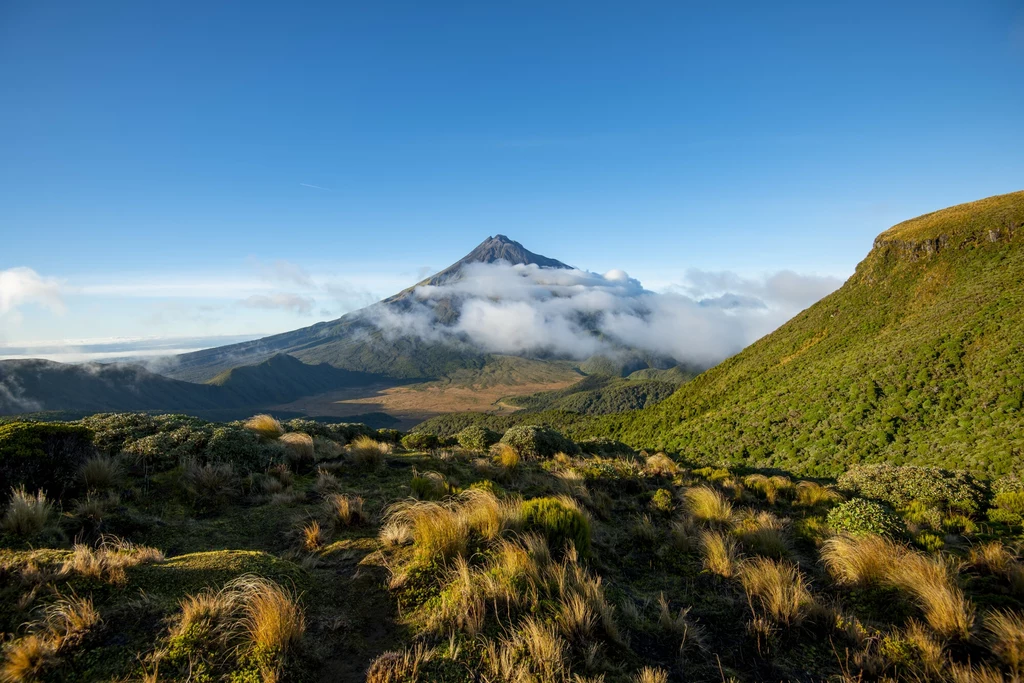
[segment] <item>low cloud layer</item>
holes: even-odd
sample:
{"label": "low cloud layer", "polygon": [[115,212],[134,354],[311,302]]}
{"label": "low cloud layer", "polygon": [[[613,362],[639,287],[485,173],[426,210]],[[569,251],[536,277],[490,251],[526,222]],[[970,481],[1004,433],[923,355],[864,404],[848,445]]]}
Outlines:
{"label": "low cloud layer", "polygon": [[279,309],[293,312],[300,315],[307,315],[311,313],[315,304],[315,299],[294,294],[282,293],[276,293],[268,295],[252,295],[238,302],[243,307],[268,310]]}
{"label": "low cloud layer", "polygon": [[[432,341],[463,341],[489,352],[517,354],[546,354],[583,360],[596,354],[616,355],[626,346],[706,368],[732,355],[792,317],[796,313],[841,285],[838,278],[800,275],[786,270],[760,278],[744,278],[729,272],[688,271],[683,281],[660,293],[652,292],[620,269],[598,274],[589,272],[497,263],[467,265],[462,279],[440,286],[419,286],[403,311],[389,306],[372,306],[363,315],[391,336],[413,336]],[[436,311],[445,309],[450,302],[461,311],[456,321],[448,325],[439,324]]]}

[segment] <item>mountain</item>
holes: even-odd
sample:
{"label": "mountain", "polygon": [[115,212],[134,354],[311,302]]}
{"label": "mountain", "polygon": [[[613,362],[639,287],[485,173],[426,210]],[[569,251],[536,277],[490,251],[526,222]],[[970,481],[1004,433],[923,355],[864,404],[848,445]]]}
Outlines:
{"label": "mountain", "polygon": [[0,415],[45,411],[93,412],[106,411],[161,410],[211,414],[215,411],[245,410],[287,402],[316,391],[324,392],[366,384],[380,378],[321,365],[308,365],[282,353],[255,365],[234,368],[219,375],[206,385],[172,379],[152,372],[141,366],[128,364],[65,364],[42,360],[0,360]]}
{"label": "mountain", "polygon": [[[329,322],[323,322],[301,329],[256,340],[180,355],[166,374],[175,378],[202,383],[242,363],[254,363],[279,353],[286,353],[307,363],[325,363],[337,368],[402,379],[430,380],[447,377],[464,370],[479,371],[496,357],[453,334],[442,341],[382,328],[381,322],[421,309],[426,305],[413,295],[418,287],[450,285],[464,278],[468,265],[504,262],[513,265],[529,265],[544,269],[571,269],[566,263],[533,253],[502,234],[486,240],[457,262],[421,282],[373,305]],[[453,325],[461,315],[460,302],[455,296],[445,295],[429,300],[430,323],[426,327],[438,329]],[[604,372],[631,371],[648,367],[670,368],[675,362],[623,348],[615,369],[602,368]]]}
{"label": "mountain", "polygon": [[703,373],[654,408],[605,419],[598,430],[637,446],[662,448],[713,461],[777,467],[814,474],[836,473],[846,464],[860,462],[916,463],[968,468],[995,474],[1022,468],[1024,452],[1024,191],[947,208],[898,224],[878,236],[871,251],[844,286],[732,358]]}

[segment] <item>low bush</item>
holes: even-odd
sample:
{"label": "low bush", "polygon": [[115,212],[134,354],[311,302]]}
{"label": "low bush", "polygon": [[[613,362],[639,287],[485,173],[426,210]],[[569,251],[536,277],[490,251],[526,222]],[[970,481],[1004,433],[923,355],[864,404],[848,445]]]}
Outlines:
{"label": "low bush", "polygon": [[438,447],[440,442],[436,434],[425,432],[413,432],[401,438],[401,444],[404,449],[412,451],[425,451],[434,449]]}
{"label": "low bush", "polygon": [[984,485],[972,475],[964,471],[927,467],[877,464],[856,466],[847,471],[838,478],[838,485],[863,497],[885,502],[897,509],[906,507],[915,499],[927,506],[972,515],[980,511],[987,496]]}
{"label": "low bush", "polygon": [[21,486],[33,490],[40,489],[54,497],[59,497],[65,488],[74,484],[80,467],[96,452],[92,442],[93,432],[85,426],[56,423],[14,422],[0,425],[0,492]]}
{"label": "low bush", "polygon": [[528,459],[549,458],[560,452],[575,454],[579,452],[577,445],[559,432],[546,427],[535,425],[517,425],[508,429],[500,441],[510,446],[522,457]]}
{"label": "low bush", "polygon": [[460,446],[468,450],[479,451],[486,451],[493,445],[498,442],[501,437],[498,433],[480,425],[471,425],[456,434],[455,438]]}
{"label": "low bush", "polygon": [[589,553],[591,538],[590,522],[586,515],[572,499],[565,497],[546,497],[530,499],[524,502],[521,509],[521,518],[525,529],[536,531],[544,535],[552,548],[561,549],[571,542],[577,551],[584,556]]}
{"label": "low bush", "polygon": [[675,507],[672,493],[668,490],[663,488],[656,490],[650,501],[650,507],[657,512],[668,515],[672,513]]}
{"label": "low bush", "polygon": [[837,533],[849,533],[853,534],[868,533],[897,537],[904,535],[906,531],[902,519],[878,503],[860,498],[854,498],[831,509],[826,518],[828,526]]}

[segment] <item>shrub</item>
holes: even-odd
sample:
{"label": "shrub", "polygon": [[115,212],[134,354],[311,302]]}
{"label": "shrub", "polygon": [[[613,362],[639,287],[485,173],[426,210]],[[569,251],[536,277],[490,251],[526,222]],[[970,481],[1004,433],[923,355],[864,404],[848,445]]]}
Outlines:
{"label": "shrub", "polygon": [[54,509],[52,504],[48,501],[45,493],[40,490],[34,495],[28,494],[23,485],[17,489],[12,489],[7,509],[3,518],[2,526],[8,532],[18,536],[32,536],[40,533],[49,526],[54,517]]}
{"label": "shrub", "polygon": [[596,455],[604,457],[618,457],[632,455],[635,451],[627,445],[619,441],[605,438],[589,438],[576,443],[581,452],[592,455]]}
{"label": "shrub", "polygon": [[798,568],[791,563],[764,558],[753,558],[742,563],[739,574],[740,580],[751,603],[757,602],[765,613],[777,622],[786,625],[797,625],[803,620],[814,601]]}
{"label": "shrub", "polygon": [[54,423],[14,422],[0,425],[0,492],[20,486],[33,490],[40,489],[58,499],[66,487],[73,484],[80,468],[95,452],[92,442],[93,432],[84,426]]}
{"label": "shrub", "polygon": [[704,486],[687,489],[684,495],[689,513],[698,521],[710,524],[726,524],[730,521],[732,514],[732,506],[718,490]]}
{"label": "shrub", "polygon": [[87,460],[81,467],[79,471],[79,478],[88,491],[100,491],[117,487],[123,479],[123,470],[119,462],[113,457],[102,455],[98,455]]}
{"label": "shrub", "polygon": [[546,497],[530,499],[524,502],[521,509],[521,518],[525,529],[537,531],[543,534],[553,548],[563,548],[569,541],[581,555],[586,555],[589,551],[591,539],[590,523],[586,515],[572,499],[565,497]]}
{"label": "shrub", "polygon": [[232,426],[223,426],[214,428],[205,452],[205,460],[217,462],[228,462],[245,471],[262,471],[284,458],[285,454],[281,445],[275,441],[262,442],[256,432]]}
{"label": "shrub", "polygon": [[875,499],[885,502],[898,509],[908,506],[912,501],[917,500],[929,507],[955,511],[970,515],[977,513],[981,508],[986,496],[983,485],[969,473],[958,470],[954,471],[931,467],[901,466],[880,464],[856,466],[840,476],[837,482],[841,488],[852,491],[863,497]]}
{"label": "shrub", "polygon": [[500,441],[509,445],[522,457],[528,459],[549,458],[560,452],[572,454],[578,453],[579,449],[576,444],[557,431],[539,425],[517,425],[508,429]]}
{"label": "shrub", "polygon": [[244,424],[246,428],[254,432],[265,439],[273,440],[282,436],[285,432],[283,427],[278,420],[267,414],[259,414],[248,419]]}
{"label": "shrub", "polygon": [[491,446],[499,441],[500,437],[498,433],[479,425],[471,425],[456,434],[456,439],[460,446],[468,450],[479,451],[487,451]]}
{"label": "shrub", "polygon": [[901,519],[880,504],[860,498],[854,498],[831,509],[826,518],[828,526],[837,533],[869,533],[895,537],[902,536],[905,532],[905,528]]}
{"label": "shrub", "polygon": [[671,514],[675,507],[672,494],[668,489],[657,489],[653,495],[650,502],[650,507],[656,511],[665,514]]}
{"label": "shrub", "polygon": [[422,451],[431,450],[437,448],[440,442],[436,434],[425,432],[413,432],[401,438],[401,444],[404,449],[412,451]]}
{"label": "shrub", "polygon": [[1012,524],[1024,524],[1024,491],[1006,491],[995,494],[992,502],[993,508],[988,511],[988,515],[991,521]]}

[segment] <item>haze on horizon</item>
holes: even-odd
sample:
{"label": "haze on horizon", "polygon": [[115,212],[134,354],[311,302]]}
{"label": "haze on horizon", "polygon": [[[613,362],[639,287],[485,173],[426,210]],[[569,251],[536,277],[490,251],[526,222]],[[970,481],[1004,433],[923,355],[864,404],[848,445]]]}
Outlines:
{"label": "haze on horizon", "polygon": [[66,360],[170,353],[303,327],[366,306],[455,261],[488,235],[504,233],[534,251],[598,274],[621,270],[650,291],[699,299],[765,289],[781,273],[822,296],[848,276],[881,230],[921,213],[1024,186],[1024,129],[1020,126],[1024,73],[1024,8],[1009,0],[980,3],[868,2],[845,8],[800,1],[779,7],[750,2],[724,9],[663,2],[630,11],[588,4],[408,7],[264,4],[156,6],[10,3],[0,10],[0,149],[0,358],[40,355]]}

